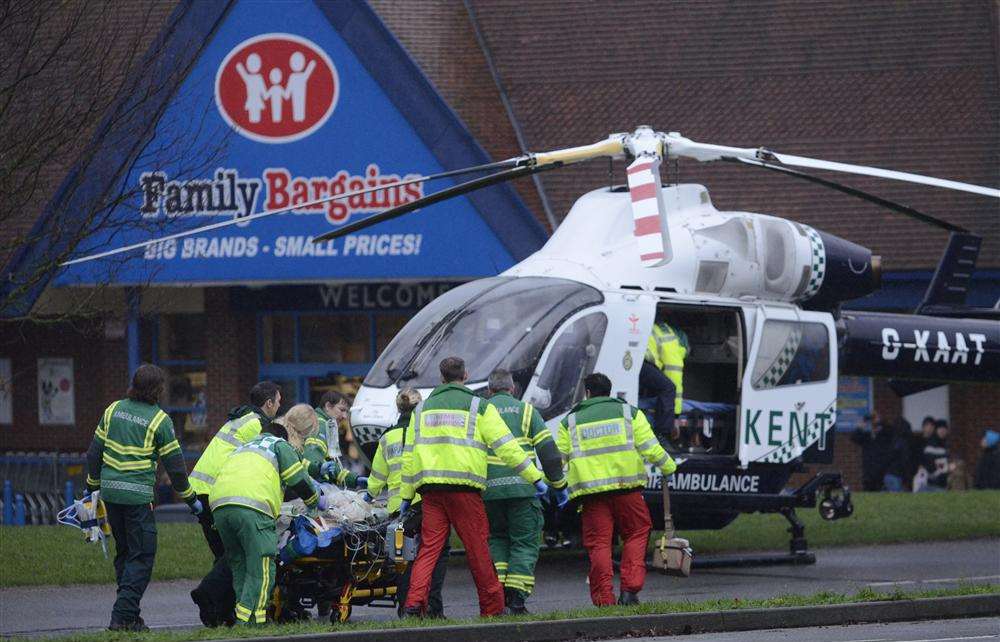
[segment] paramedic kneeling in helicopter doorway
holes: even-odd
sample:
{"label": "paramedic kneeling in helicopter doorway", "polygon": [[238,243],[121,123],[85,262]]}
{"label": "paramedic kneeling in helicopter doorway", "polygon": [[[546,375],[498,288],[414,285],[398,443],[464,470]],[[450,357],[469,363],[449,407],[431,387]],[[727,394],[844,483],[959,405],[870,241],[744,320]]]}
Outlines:
{"label": "paramedic kneeling in helicopter doorway", "polygon": [[463,385],[467,377],[464,361],[457,357],[447,357],[439,363],[443,384],[437,387],[414,411],[404,437],[403,466],[400,513],[404,518],[416,493],[421,493],[423,510],[420,548],[413,566],[408,594],[404,606],[404,615],[421,617],[426,611],[432,573],[453,525],[466,550],[466,556],[478,593],[481,615],[485,617],[499,615],[505,608],[503,588],[496,575],[488,546],[489,526],[480,494],[487,486],[487,449],[491,450],[527,482],[534,485],[539,496],[549,491],[540,473],[516,441],[495,407]]}
{"label": "paramedic kneeling in helicopter doorway", "polygon": [[668,440],[676,438],[675,432],[675,420],[682,412],[683,384],[683,373],[688,343],[684,332],[673,328],[663,320],[654,325],[647,343],[647,348],[639,377],[640,398],[655,398],[653,418],[653,431],[662,444],[667,444]]}
{"label": "paramedic kneeling in helicopter doorway", "polygon": [[[249,404],[235,407],[229,411],[226,423],[219,429],[202,454],[191,473],[191,484],[203,504],[208,506],[208,496],[224,463],[234,450],[272,428],[272,421],[281,405],[281,393],[278,385],[270,381],[261,381],[253,386],[249,393]],[[222,540],[215,526],[211,511],[205,511],[199,518],[204,535],[214,558],[213,567],[201,582],[190,594],[199,609],[199,617],[204,625],[210,627],[235,624],[233,608],[237,597],[232,593],[232,572],[225,558]],[[284,437],[284,430],[274,423],[280,437]]]}
{"label": "paramedic kneeling in helicopter doorway", "polygon": [[614,605],[612,554],[613,533],[618,532],[622,537],[620,605],[638,604],[637,594],[643,588],[646,571],[645,558],[652,519],[642,496],[647,477],[643,459],[661,470],[664,479],[676,470],[676,464],[659,444],[642,412],[611,396],[611,383],[606,375],[595,372],[584,379],[586,399],[573,408],[560,424],[557,445],[568,463],[568,480],[570,500],[582,504],[582,540],[590,559],[589,585],[592,601],[597,606]]}
{"label": "paramedic kneeling in helicopter doorway", "polygon": [[152,506],[157,460],[162,460],[174,490],[189,506],[196,516],[206,509],[189,484],[184,458],[170,418],[158,405],[167,377],[161,368],[144,363],[135,371],[125,399],[114,402],[104,411],[87,454],[88,473],[86,483],[88,494],[99,490],[106,506],[108,522],[116,545],[114,564],[118,592],[109,624],[109,630],[148,631],[140,615],[140,602],[151,578],[157,545],[157,531]]}

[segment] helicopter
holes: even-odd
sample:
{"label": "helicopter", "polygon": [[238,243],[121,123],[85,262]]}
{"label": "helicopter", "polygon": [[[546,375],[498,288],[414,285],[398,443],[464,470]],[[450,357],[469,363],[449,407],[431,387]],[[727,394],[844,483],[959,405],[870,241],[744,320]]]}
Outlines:
{"label": "helicopter", "polygon": [[[583,396],[582,378],[595,371],[609,376],[616,396],[643,409],[651,405],[640,397],[639,372],[654,322],[665,321],[687,333],[689,348],[683,375],[684,405],[681,417],[696,427],[683,443],[661,439],[680,467],[668,481],[674,522],[678,530],[721,529],[743,512],[781,513],[791,524],[790,555],[758,557],[758,563],[814,563],[796,508],[817,506],[824,519],[847,518],[853,511],[850,493],[838,471],[821,471],[796,489],[786,490],[790,477],[810,463],[832,463],[838,375],[889,376],[912,392],[946,381],[1000,381],[1000,309],[976,310],[964,307],[966,290],[978,255],[980,237],[913,209],[790,167],[801,167],[870,175],[1000,198],[999,190],[918,175],[781,154],[763,149],[744,149],[697,143],[681,136],[641,127],[590,145],[524,156],[469,170],[500,170],[315,237],[315,243],[336,238],[494,183],[595,158],[628,159],[627,186],[599,188],[580,197],[543,248],[499,275],[466,283],[441,295],[413,317],[382,352],[357,393],[351,412],[351,427],[359,447],[370,459],[382,432],[398,420],[394,400],[399,389],[411,387],[425,395],[438,384],[437,361],[452,354],[465,358],[472,390],[484,390],[489,373],[498,366],[511,371],[524,400],[534,404],[552,430]],[[718,211],[703,185],[662,185],[659,168],[667,157],[740,162],[815,182],[949,230],[949,243],[918,315],[840,311],[840,302],[868,295],[879,288],[881,259],[866,248],[806,225],[766,214]],[[649,466],[644,496],[654,520],[663,520],[662,478]]]}
{"label": "helicopter", "polygon": [[[382,433],[397,422],[396,393],[413,387],[425,395],[438,384],[439,359],[457,354],[467,362],[470,388],[481,392],[491,371],[501,366],[511,372],[524,400],[533,403],[552,430],[583,396],[583,377],[597,371],[610,377],[616,397],[647,411],[652,404],[640,397],[639,374],[653,324],[665,321],[685,332],[689,345],[683,373],[683,421],[694,429],[660,439],[679,467],[667,481],[674,524],[678,530],[721,529],[745,512],[779,513],[790,523],[789,555],[720,560],[718,564],[815,563],[796,509],[817,507],[825,520],[849,517],[853,510],[850,491],[839,472],[825,470],[789,490],[792,475],[815,463],[832,463],[839,375],[887,377],[901,395],[953,381],[1000,381],[1000,307],[974,308],[964,305],[982,239],[965,229],[915,209],[802,170],[823,170],[903,181],[1000,199],[1000,190],[922,175],[796,156],[761,148],[740,148],[702,143],[645,126],[587,145],[537,153],[400,181],[399,186],[468,174],[484,174],[312,238],[319,244],[490,185],[595,159],[627,160],[627,185],[596,188],[580,197],[542,248],[497,276],[472,281],[441,294],[410,319],[381,353],[355,396],[349,424],[361,452],[370,461]],[[865,247],[801,223],[762,213],[719,211],[702,184],[663,184],[659,169],[668,158],[740,163],[818,184],[948,231],[949,241],[923,300],[912,315],[841,310],[841,303],[870,294],[880,287],[881,259]],[[293,208],[263,211],[66,261],[65,267],[236,224],[244,225]],[[664,520],[664,479],[649,467],[644,497],[654,520]],[[296,205],[302,208],[382,189],[373,187]]]}

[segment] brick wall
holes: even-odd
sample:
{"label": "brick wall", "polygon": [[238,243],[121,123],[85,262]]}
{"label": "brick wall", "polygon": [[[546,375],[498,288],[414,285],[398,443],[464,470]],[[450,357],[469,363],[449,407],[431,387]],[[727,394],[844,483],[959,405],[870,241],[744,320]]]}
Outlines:
{"label": "brick wall", "polygon": [[[0,346],[0,356],[11,358],[13,377],[13,426],[0,425],[0,450],[84,451],[88,447],[101,413],[110,402],[123,397],[127,387],[127,348],[124,339],[106,340],[99,322],[78,321],[73,324],[19,325],[2,325],[5,337]],[[73,358],[76,424],[68,426],[39,426],[38,410],[37,359],[47,357]]]}
{"label": "brick wall", "polygon": [[206,346],[206,363],[208,418],[208,435],[213,434],[225,421],[228,410],[232,407],[247,402],[249,390],[257,380],[257,348],[255,319],[253,314],[231,310],[229,299],[229,288],[208,288],[205,293],[206,328],[210,334]]}

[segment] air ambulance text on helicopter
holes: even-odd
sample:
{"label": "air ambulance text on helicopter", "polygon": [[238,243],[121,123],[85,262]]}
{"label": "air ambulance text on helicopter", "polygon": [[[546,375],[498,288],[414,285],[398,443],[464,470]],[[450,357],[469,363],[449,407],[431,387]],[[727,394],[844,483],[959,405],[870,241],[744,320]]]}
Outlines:
{"label": "air ambulance text on helicopter", "polygon": [[[628,186],[596,189],[581,197],[543,248],[499,276],[473,281],[442,294],[407,323],[379,357],[355,399],[351,424],[361,449],[370,458],[381,433],[397,421],[394,399],[401,386],[426,392],[439,383],[436,365],[444,356],[460,355],[469,366],[469,384],[480,388],[493,368],[504,367],[552,428],[581,397],[583,377],[596,370],[610,376],[617,396],[641,407],[638,376],[654,323],[666,321],[685,332],[690,343],[683,371],[683,413],[697,429],[686,444],[668,443],[681,467],[673,481],[672,508],[678,529],[721,528],[742,512],[779,512],[792,523],[792,556],[806,557],[804,530],[793,510],[819,503],[822,516],[833,519],[851,514],[850,498],[839,473],[823,472],[790,493],[784,489],[791,475],[809,462],[831,462],[839,374],[853,374],[936,381],[1000,381],[1000,308],[974,309],[964,304],[982,239],[959,227],[903,205],[797,168],[856,174],[909,182],[1000,199],[1000,190],[921,175],[795,156],[762,149],[724,147],[642,127],[590,145],[522,156],[483,165],[401,180],[396,187],[466,174],[480,176],[313,238],[319,244],[488,185],[596,158],[628,159]],[[740,163],[812,182],[950,231],[949,241],[926,296],[914,315],[840,311],[840,303],[867,295],[879,288],[880,260],[866,248],[806,225],[766,214],[718,211],[703,185],[661,185],[659,166],[668,157]],[[232,219],[69,261],[65,265],[96,259],[234,224]],[[650,473],[646,497],[655,520],[662,518],[661,480]],[[358,196],[378,187],[297,204],[296,209]],[[239,219],[241,225],[291,209],[281,207]],[[904,382],[910,392],[939,384]]]}

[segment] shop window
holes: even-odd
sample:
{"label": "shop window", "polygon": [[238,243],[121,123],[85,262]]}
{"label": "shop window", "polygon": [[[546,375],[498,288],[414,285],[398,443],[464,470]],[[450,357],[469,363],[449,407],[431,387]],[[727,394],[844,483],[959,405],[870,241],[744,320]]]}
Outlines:
{"label": "shop window", "polygon": [[368,314],[337,314],[335,315],[302,315],[299,320],[300,362],[358,363],[370,362],[371,322]]}
{"label": "shop window", "polygon": [[753,370],[752,384],[754,389],[760,390],[804,383],[826,381],[830,373],[830,348],[827,328],[823,324],[773,320],[768,320],[765,324]]}
{"label": "shop window", "polygon": [[384,313],[376,315],[375,319],[376,329],[376,350],[377,354],[381,354],[386,348],[391,341],[402,329],[413,315],[402,314]]}
{"label": "shop window", "polygon": [[164,365],[168,379],[164,409],[171,415],[177,434],[202,433],[206,427],[206,374],[204,365],[194,366]]}
{"label": "shop window", "polygon": [[206,328],[204,315],[198,314],[167,314],[158,316],[158,331],[157,335],[158,359],[162,361],[190,361],[203,360],[205,356],[205,344]]}
{"label": "shop window", "polygon": [[291,315],[268,315],[261,318],[262,358],[264,363],[287,363],[295,361],[294,347],[295,339],[295,317]]}

